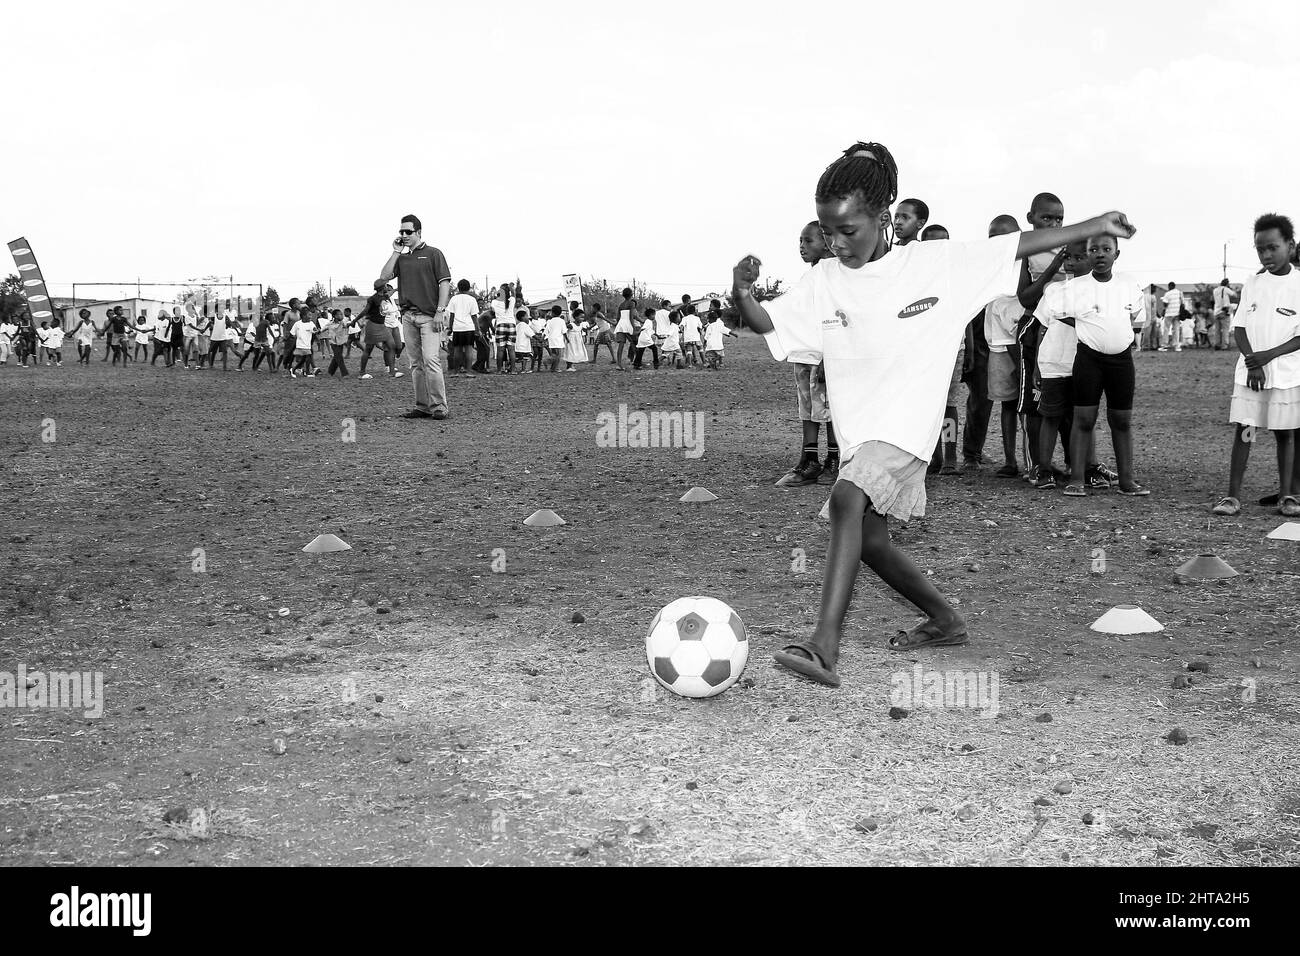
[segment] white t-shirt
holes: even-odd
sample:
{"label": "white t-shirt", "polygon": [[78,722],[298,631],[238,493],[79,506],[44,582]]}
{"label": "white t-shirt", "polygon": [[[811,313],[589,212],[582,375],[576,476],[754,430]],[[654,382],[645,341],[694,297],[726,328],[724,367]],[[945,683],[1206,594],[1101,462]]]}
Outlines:
{"label": "white t-shirt", "polygon": [[[380,304],[380,313],[383,318],[383,323],[386,328],[401,328],[401,310],[398,304],[390,297],[386,298],[382,298]],[[476,301],[473,306],[477,309]]]}
{"label": "white t-shirt", "polygon": [[184,320],[184,335],[187,337],[196,337],[199,333],[199,320],[198,316],[192,313],[186,313]]}
{"label": "white t-shirt", "polygon": [[54,327],[47,330],[48,334],[44,344],[48,349],[55,350],[60,349],[66,333],[59,327]]}
{"label": "white t-shirt", "polygon": [[218,315],[213,318],[209,335],[211,342],[218,342],[227,341],[230,337],[228,327],[230,319],[225,315]]}
{"label": "white t-shirt", "polygon": [[1046,328],[1039,343],[1037,355],[1039,375],[1043,378],[1064,378],[1072,376],[1073,366],[1077,351],[1078,338],[1075,329],[1053,317],[1066,314],[1065,291],[1071,282],[1053,283],[1046,288],[1034,314],[1036,320]]}
{"label": "white t-shirt", "polygon": [[692,313],[683,317],[681,325],[681,341],[685,344],[698,344],[700,341],[700,333],[702,328],[702,324],[698,315]]}
{"label": "white t-shirt", "polygon": [[709,322],[704,331],[705,341],[705,351],[715,351],[720,352],[724,351],[724,337],[728,335],[729,331],[722,319]]}
{"label": "white t-shirt", "polygon": [[1183,300],[1181,291],[1176,289],[1166,291],[1162,299],[1166,307],[1165,316],[1172,320],[1179,318]]}
{"label": "white t-shirt", "polygon": [[312,346],[312,339],[316,329],[314,323],[304,319],[299,319],[291,328],[289,334],[295,337],[295,348],[311,350]]}
{"label": "white t-shirt", "polygon": [[561,349],[565,347],[565,338],[567,331],[567,324],[562,316],[555,316],[546,321],[544,326],[547,346],[552,349]]}
{"label": "white t-shirt", "polygon": [[153,320],[142,317],[134,327],[136,339],[136,343],[140,345],[147,345],[153,326]]}
{"label": "white t-shirt", "polygon": [[670,325],[668,332],[665,336],[662,348],[664,352],[675,352],[681,350],[680,333],[677,326]]}
{"label": "white t-shirt", "polygon": [[1220,285],[1215,287],[1212,294],[1215,313],[1231,309],[1231,291],[1229,287]]}
{"label": "white t-shirt", "polygon": [[824,362],[829,404],[836,409],[836,430],[846,461],[864,441],[884,441],[928,462],[941,430],[948,389],[968,321],[983,305],[1004,291],[1021,236],[1015,233],[986,240],[915,243],[892,250],[880,259],[851,270],[835,259],[822,260],[785,294],[764,304],[775,330],[764,337],[775,359],[816,364]]}
{"label": "white t-shirt", "polygon": [[7,344],[11,343],[19,328],[14,324],[6,322],[0,324],[0,342]]}
{"label": "white t-shirt", "polygon": [[531,340],[533,336],[533,330],[530,324],[527,320],[520,319],[516,321],[516,343],[515,347],[516,351],[531,351]]}
{"label": "white t-shirt", "polygon": [[653,322],[647,319],[642,325],[636,344],[636,348],[644,348],[654,346],[654,337],[653,333],[654,329]]}
{"label": "white t-shirt", "polygon": [[1003,295],[996,298],[989,303],[985,311],[984,333],[991,352],[1006,352],[1008,347],[1015,343],[1015,327],[1026,311],[1020,303],[1016,295]]}
{"label": "white t-shirt", "polygon": [[620,309],[618,314],[619,318],[614,330],[617,333],[632,334],[634,330],[632,322],[632,312],[630,308]]}
{"label": "white t-shirt", "polygon": [[[1054,325],[1063,315],[1076,319],[1074,330],[1079,342],[1103,354],[1118,355],[1133,346],[1132,313],[1143,316],[1145,306],[1140,288],[1135,281],[1123,275],[1112,275],[1109,281],[1101,282],[1090,274],[1050,286],[1037,311],[1038,321],[1044,321],[1049,313]],[[1040,371],[1042,367],[1042,352],[1040,346]],[[1074,355],[1070,355],[1071,368]]]}
{"label": "white t-shirt", "polygon": [[169,340],[171,318],[161,314],[155,319],[152,327],[154,338],[159,341],[165,342]]}
{"label": "white t-shirt", "polygon": [[79,325],[76,331],[75,336],[77,341],[82,344],[91,344],[95,336],[95,328],[92,322],[87,322]]}
{"label": "white t-shirt", "polygon": [[471,332],[476,331],[477,327],[475,320],[478,310],[477,301],[467,293],[457,293],[449,302],[448,311],[452,317],[451,332]]}
{"label": "white t-shirt", "polygon": [[564,320],[564,315],[555,315],[546,320],[546,349],[564,349],[564,337],[568,332],[568,324]]}
{"label": "white t-shirt", "polygon": [[[1257,352],[1277,347],[1300,335],[1300,272],[1292,265],[1286,275],[1277,276],[1267,272],[1249,276],[1243,286],[1238,307],[1232,321],[1232,329],[1245,328],[1251,348]],[[1286,389],[1300,386],[1300,352],[1294,352],[1275,359],[1264,366],[1265,388]],[[1247,385],[1247,371],[1243,355],[1237,362],[1234,380],[1238,385]]]}
{"label": "white t-shirt", "polygon": [[654,334],[661,337],[666,335],[671,324],[669,311],[664,309],[660,309],[655,312],[654,323]]}

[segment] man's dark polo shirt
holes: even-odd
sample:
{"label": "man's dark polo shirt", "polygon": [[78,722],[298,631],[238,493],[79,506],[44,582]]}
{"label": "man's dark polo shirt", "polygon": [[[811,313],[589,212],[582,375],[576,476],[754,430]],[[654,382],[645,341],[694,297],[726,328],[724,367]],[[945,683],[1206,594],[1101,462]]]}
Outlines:
{"label": "man's dark polo shirt", "polygon": [[403,311],[413,310],[430,315],[436,314],[437,308],[439,283],[451,280],[450,270],[442,251],[425,243],[396,259],[395,273],[398,283],[399,306]]}

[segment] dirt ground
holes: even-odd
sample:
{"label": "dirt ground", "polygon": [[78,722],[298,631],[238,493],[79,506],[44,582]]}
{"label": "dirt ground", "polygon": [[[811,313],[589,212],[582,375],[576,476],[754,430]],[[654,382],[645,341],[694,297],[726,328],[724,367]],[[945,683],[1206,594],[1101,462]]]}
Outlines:
{"label": "dirt ground", "polygon": [[[1260,436],[1241,517],[1209,517],[1226,484],[1231,354],[1140,354],[1136,449],[1148,500],[1102,492],[1078,501],[981,472],[930,480],[928,516],[894,533],[970,620],[970,645],[894,655],[884,641],[918,617],[868,574],[859,579],[837,691],[815,686],[774,668],[771,651],[812,626],[828,526],[816,516],[830,488],[774,488],[799,451],[791,372],[743,334],[720,371],[617,372],[604,363],[573,374],[451,379],[452,418],[442,423],[395,418],[410,406],[410,380],[293,381],[264,374],[133,368],[0,369],[0,449],[8,475],[0,499],[0,669],[103,671],[105,715],[39,709],[0,710],[0,860],[12,864],[1041,864],[1295,864],[1300,861],[1300,709],[1295,644],[1300,628],[1300,543],[1265,539],[1284,518],[1252,503],[1276,483],[1271,436]],[[648,681],[644,630],[660,606],[690,593],[719,597],[743,617],[752,645],[745,680],[714,700],[680,700]],[[1000,712],[920,707],[891,720],[891,677],[923,668],[997,673]],[[630,409],[704,412],[704,450],[597,448],[597,412]],[[1164,632],[1123,637],[1089,631],[1090,623],[1114,604],[1137,604],[1165,625]],[[1223,583],[1178,585],[1173,569],[1201,551],[1216,552],[1241,574]],[[300,549],[319,532],[339,534],[354,550],[313,556]],[[537,508],[555,509],[568,524],[536,531],[521,522]],[[720,496],[708,505],[677,502],[695,484]]]}

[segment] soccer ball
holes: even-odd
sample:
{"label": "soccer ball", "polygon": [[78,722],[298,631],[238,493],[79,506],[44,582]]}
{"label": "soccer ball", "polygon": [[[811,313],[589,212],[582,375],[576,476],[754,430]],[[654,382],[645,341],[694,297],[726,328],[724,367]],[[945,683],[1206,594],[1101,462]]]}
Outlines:
{"label": "soccer ball", "polygon": [[648,661],[651,672],[659,683],[679,696],[705,698],[721,694],[739,679],[747,662],[748,642],[744,626],[738,615],[725,603],[709,597],[686,597],[674,601],[659,611],[650,625],[646,643]]}

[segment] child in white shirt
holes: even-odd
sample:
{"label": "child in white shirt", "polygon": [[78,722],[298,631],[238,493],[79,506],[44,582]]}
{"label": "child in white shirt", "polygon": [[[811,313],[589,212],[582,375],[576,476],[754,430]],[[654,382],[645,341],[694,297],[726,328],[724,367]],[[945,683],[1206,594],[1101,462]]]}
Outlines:
{"label": "child in white shirt", "polygon": [[1134,480],[1131,422],[1135,384],[1132,325],[1145,311],[1142,292],[1134,280],[1112,274],[1113,264],[1119,253],[1118,240],[1110,235],[1092,238],[1085,246],[1085,270],[1070,269],[1076,277],[1045,295],[1039,311],[1049,314],[1053,330],[1062,325],[1074,328],[1075,336],[1070,373],[1071,413],[1070,445],[1071,477],[1064,494],[1076,497],[1086,496],[1086,463],[1095,439],[1095,425],[1101,398],[1105,394],[1118,472],[1118,491],[1125,496],[1146,496],[1150,492]]}
{"label": "child in white shirt", "polygon": [[705,330],[705,353],[709,368],[715,370],[721,367],[723,361],[724,343],[724,337],[736,337],[736,333],[729,330],[723,321],[720,313],[710,312],[710,320]]}
{"label": "child in white shirt", "polygon": [[560,362],[565,347],[568,324],[564,318],[562,308],[557,305],[552,307],[552,313],[545,325],[545,345],[550,354],[550,371],[554,373],[558,372]]}
{"label": "child in white shirt", "polygon": [[654,336],[655,309],[648,307],[645,311],[644,319],[637,334],[632,365],[634,369],[641,369],[645,349],[649,348],[652,352],[654,368],[658,369],[660,362],[660,352]]}
{"label": "child in white shirt", "polygon": [[518,309],[515,314],[515,339],[512,349],[511,357],[513,371],[513,362],[517,360],[521,365],[519,374],[526,374],[532,371],[527,367],[532,351],[533,330],[528,318],[527,309]]}
{"label": "child in white shirt", "polygon": [[775,655],[777,662],[823,684],[838,686],[837,663],[844,621],[859,568],[864,563],[927,616],[921,624],[889,641],[890,649],[910,653],[919,647],[965,644],[968,640],[966,622],[923,572],[889,540],[886,515],[906,520],[925,513],[925,470],[939,432],[953,364],[970,317],[1004,289],[1013,260],[1098,234],[1131,236],[1135,232],[1122,213],[1111,213],[1071,227],[1005,235],[975,242],[923,242],[890,251],[883,235],[882,214],[896,198],[898,172],[891,154],[880,144],[856,143],[823,173],[815,194],[818,217],[834,257],[811,270],[783,296],[760,304],[750,291],[761,270],[757,258],[748,255],[733,270],[733,298],[745,322],[764,335],[775,359],[825,363],[829,398],[842,448],[842,465],[830,501],[831,533],[819,621],[810,639],[788,644]]}
{"label": "child in white shirt", "polygon": [[1300,518],[1300,469],[1295,460],[1297,446],[1300,442],[1300,272],[1292,262],[1297,251],[1292,220],[1272,213],[1259,218],[1254,225],[1256,253],[1264,270],[1245,279],[1237,309],[1232,318],[1232,328],[1240,354],[1235,371],[1229,418],[1236,427],[1231,456],[1229,492],[1212,510],[1219,515],[1236,515],[1240,510],[1240,496],[1251,447],[1258,429],[1271,429],[1277,442],[1278,494],[1260,500],[1261,505],[1276,503],[1281,515]]}
{"label": "child in white shirt", "polygon": [[683,368],[680,335],[680,317],[670,323],[662,345],[663,358],[668,364],[668,368]]}

